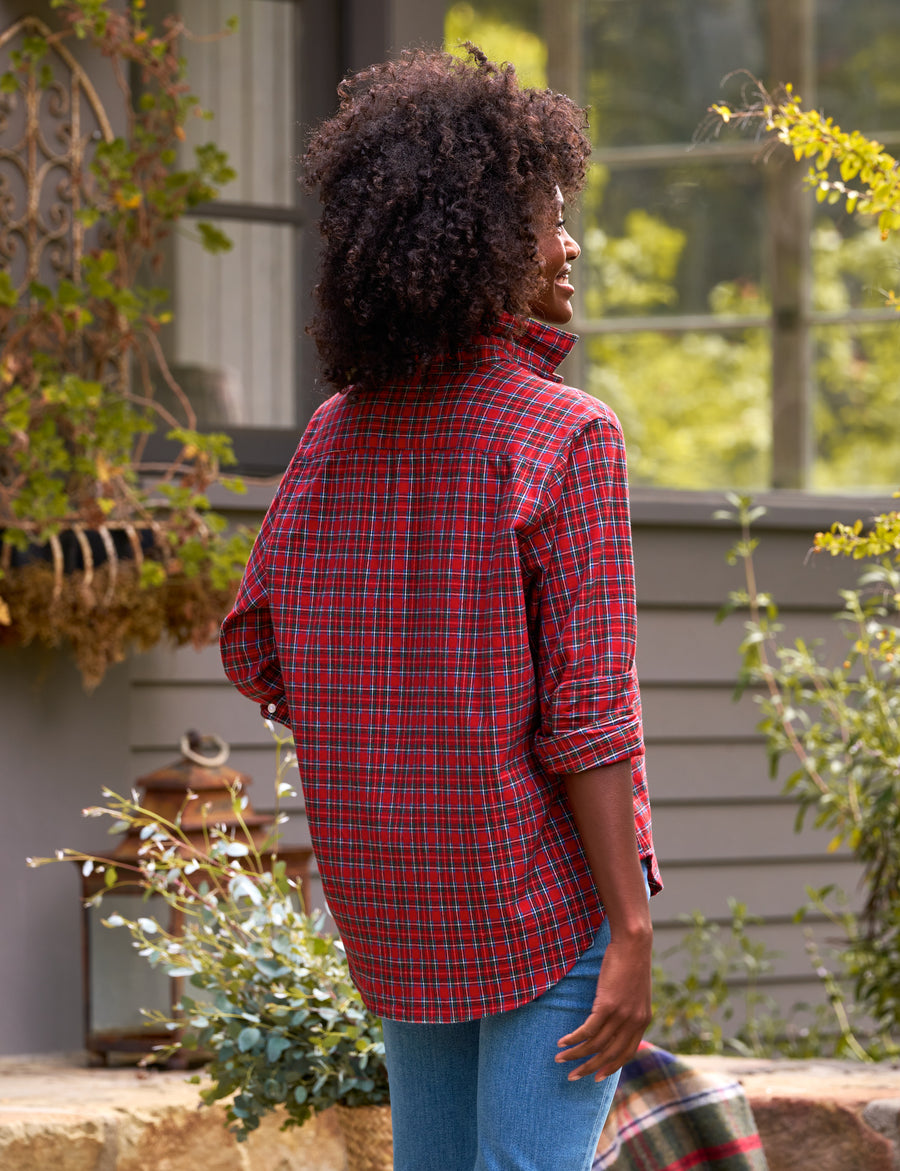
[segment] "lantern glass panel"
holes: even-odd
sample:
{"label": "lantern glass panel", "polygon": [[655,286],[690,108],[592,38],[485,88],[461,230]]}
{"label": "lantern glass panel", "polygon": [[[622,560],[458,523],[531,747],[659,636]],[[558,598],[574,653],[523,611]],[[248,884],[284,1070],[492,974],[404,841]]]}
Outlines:
{"label": "lantern glass panel", "polygon": [[91,1032],[131,1032],[143,1030],[148,1024],[140,1009],[156,1009],[168,1013],[170,1009],[170,980],[163,968],[152,966],[134,949],[130,932],[124,927],[106,929],[100,921],[116,913],[129,920],[143,915],[164,924],[168,923],[169,911],[163,899],[154,896],[145,901],[133,895],[106,893],[100,907],[89,909]]}

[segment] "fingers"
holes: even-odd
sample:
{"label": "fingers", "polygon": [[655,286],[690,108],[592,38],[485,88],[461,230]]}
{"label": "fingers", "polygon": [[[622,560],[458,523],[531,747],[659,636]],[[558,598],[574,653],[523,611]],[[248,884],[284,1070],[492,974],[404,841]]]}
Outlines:
{"label": "fingers", "polygon": [[611,1000],[601,978],[591,1013],[581,1026],[562,1038],[557,1045],[561,1051],[555,1056],[558,1063],[577,1061],[583,1062],[568,1075],[571,1081],[593,1073],[598,1080],[613,1073],[634,1055],[651,1020],[650,996],[636,995],[633,988],[630,996],[620,995]]}
{"label": "fingers", "polygon": [[584,1024],[572,1033],[561,1039],[558,1043],[558,1048],[567,1052],[558,1054],[556,1058],[558,1062],[574,1060],[596,1050],[598,1046],[602,1047],[607,1040],[604,1031],[604,1019],[600,1013],[592,1012]]}
{"label": "fingers", "polygon": [[596,1082],[615,1073],[636,1054],[641,1039],[639,1035],[625,1043],[617,1043],[614,1047],[592,1056],[589,1060],[578,1066],[568,1075],[568,1080],[577,1081],[586,1076],[593,1075]]}
{"label": "fingers", "polygon": [[593,1006],[590,1015],[578,1029],[560,1039],[556,1047],[569,1051],[563,1055],[558,1055],[558,1060],[572,1060],[591,1052],[595,1052],[613,1043],[614,1039],[621,1035],[625,1044],[634,1036],[642,1037],[650,1023],[652,1016],[649,1004],[615,1003],[610,1004],[598,997]]}
{"label": "fingers", "polygon": [[562,1051],[556,1055],[556,1062],[582,1061],[568,1076],[570,1080],[576,1080],[593,1073],[597,1080],[613,1073],[634,1055],[651,1020],[650,953],[642,944],[636,952],[628,944],[617,947],[611,942],[604,957],[590,1014],[583,1024],[559,1040],[558,1046]]}
{"label": "fingers", "polygon": [[573,1081],[592,1074],[599,1080],[612,1074],[634,1055],[640,1043],[646,1025],[632,1020],[620,1021],[592,1014],[584,1025],[560,1041],[560,1046],[565,1046],[565,1051],[557,1054],[555,1059],[557,1063],[576,1061],[584,1062],[568,1074],[568,1080]]}

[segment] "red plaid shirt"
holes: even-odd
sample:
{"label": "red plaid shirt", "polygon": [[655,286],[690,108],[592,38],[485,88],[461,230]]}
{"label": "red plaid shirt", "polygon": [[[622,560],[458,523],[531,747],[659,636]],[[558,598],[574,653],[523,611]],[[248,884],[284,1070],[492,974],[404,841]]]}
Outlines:
{"label": "red plaid shirt", "polygon": [[468,1020],[524,1004],[556,982],[590,943],[603,916],[559,775],[631,757],[639,844],[658,890],[645,777],[639,693],[634,665],[635,605],[624,448],[618,421],[606,407],[553,374],[576,339],[556,329],[528,321],[524,338],[506,322],[459,357],[433,365],[424,384],[391,385],[376,394],[336,395],[319,409],[305,432],[261,529],[221,644],[226,673],[239,689],[294,733],[312,838],[326,897],[364,1001],[377,1014],[412,1022]]}

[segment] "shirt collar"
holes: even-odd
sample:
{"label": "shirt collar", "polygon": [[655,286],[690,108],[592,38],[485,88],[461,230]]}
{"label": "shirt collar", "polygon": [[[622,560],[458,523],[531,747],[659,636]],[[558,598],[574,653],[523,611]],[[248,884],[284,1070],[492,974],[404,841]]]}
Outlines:
{"label": "shirt collar", "polygon": [[543,377],[561,383],[562,377],[556,373],[556,369],[571,351],[578,339],[577,335],[530,318],[523,318],[504,313],[490,335],[502,339],[518,361]]}
{"label": "shirt collar", "polygon": [[421,378],[433,373],[445,373],[510,359],[545,379],[561,383],[563,378],[555,370],[570,352],[578,339],[577,335],[535,320],[503,312],[487,333],[476,336],[455,355],[439,355]]}

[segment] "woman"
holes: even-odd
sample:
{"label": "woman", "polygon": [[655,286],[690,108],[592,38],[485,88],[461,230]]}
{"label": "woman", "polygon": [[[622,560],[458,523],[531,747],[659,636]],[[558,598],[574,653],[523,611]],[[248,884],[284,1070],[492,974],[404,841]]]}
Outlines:
{"label": "woman", "polygon": [[580,249],[564,227],[563,202],[582,187],[589,150],[582,113],[564,96],[519,87],[512,67],[497,68],[471,46],[468,61],[423,51],[367,70],[342,85],[340,111],[314,133],[305,162],[322,202],[323,253],[314,334],[333,395],[313,417],[265,520],[221,642],[227,675],[271,717],[293,729],[313,841],[326,896],[364,1001],[384,1019],[397,1171],[588,1168],[622,1063],[632,1055],[649,1020],[650,927],[646,887],[660,888],[651,842],[634,653],[635,607],[624,451],[618,422],[605,405],[563,384],[555,369],[576,339],[559,329],[572,317],[571,269]]}

